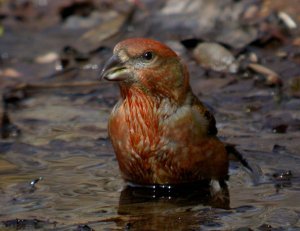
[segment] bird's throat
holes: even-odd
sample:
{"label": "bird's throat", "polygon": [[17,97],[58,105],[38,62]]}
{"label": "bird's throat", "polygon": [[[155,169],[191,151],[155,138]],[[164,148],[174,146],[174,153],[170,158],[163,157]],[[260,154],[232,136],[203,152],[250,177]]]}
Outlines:
{"label": "bird's throat", "polygon": [[159,113],[160,104],[161,104],[160,99],[148,95],[141,89],[137,89],[123,88],[121,92],[123,99],[122,105],[125,116],[126,124],[129,130],[129,141],[134,151],[140,155],[145,156],[149,156],[159,148],[161,142],[160,137],[162,136],[163,130],[161,122],[161,117]]}

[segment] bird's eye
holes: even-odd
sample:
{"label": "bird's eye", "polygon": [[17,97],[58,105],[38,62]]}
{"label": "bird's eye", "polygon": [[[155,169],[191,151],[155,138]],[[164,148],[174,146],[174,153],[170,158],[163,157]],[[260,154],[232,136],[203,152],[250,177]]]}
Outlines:
{"label": "bird's eye", "polygon": [[153,55],[154,56],[152,52],[145,52],[142,56],[145,60],[149,61],[153,59]]}

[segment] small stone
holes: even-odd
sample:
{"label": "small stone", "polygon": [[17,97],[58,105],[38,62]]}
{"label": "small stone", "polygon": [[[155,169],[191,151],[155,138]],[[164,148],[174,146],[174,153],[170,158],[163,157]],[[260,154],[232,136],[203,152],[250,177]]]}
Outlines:
{"label": "small stone", "polygon": [[249,60],[254,63],[257,63],[258,62],[258,58],[256,54],[253,52],[252,51],[249,55]]}
{"label": "small stone", "polygon": [[204,42],[202,43],[201,43],[195,48],[193,53],[195,58],[199,64],[203,67],[207,69],[211,69],[215,71],[222,72],[236,73],[238,70],[239,66],[235,58],[231,52],[227,49],[218,43]]}
{"label": "small stone", "polygon": [[57,53],[53,52],[49,52],[49,53],[36,57],[35,62],[42,64],[50,63],[58,60],[58,56],[59,57]]}
{"label": "small stone", "polygon": [[16,70],[12,68],[5,68],[7,69],[0,70],[0,76],[8,77],[13,78],[18,78],[22,76],[22,74]]}

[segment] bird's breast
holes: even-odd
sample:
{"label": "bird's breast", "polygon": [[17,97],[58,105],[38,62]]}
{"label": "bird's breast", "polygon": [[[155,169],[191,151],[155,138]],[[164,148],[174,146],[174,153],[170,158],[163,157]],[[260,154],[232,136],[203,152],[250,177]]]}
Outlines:
{"label": "bird's breast", "polygon": [[114,146],[118,146],[121,151],[127,153],[137,155],[141,157],[149,157],[158,153],[163,150],[174,149],[174,145],[179,146],[185,146],[194,142],[197,142],[201,136],[205,133],[204,122],[202,122],[198,115],[194,113],[190,105],[179,106],[171,102],[168,98],[160,99],[153,99],[142,94],[140,94],[126,98],[118,104],[117,108],[113,110],[109,125],[109,132]]}
{"label": "bird's breast", "polygon": [[111,114],[109,125],[109,132],[114,146],[117,146],[123,154],[125,152],[129,155],[134,155],[146,158],[152,156],[166,144],[166,141],[163,137],[166,130],[162,121],[163,121],[162,111],[167,110],[165,107],[161,109],[161,102],[158,102],[141,94],[129,97],[124,99]]}
{"label": "bird's breast", "polygon": [[157,102],[146,97],[145,96],[126,98],[120,102],[111,115],[109,123],[109,131],[111,140],[118,160],[119,166],[124,178],[129,181],[147,184],[158,183],[160,184],[174,182],[172,183],[185,182],[199,180],[211,177],[218,177],[225,174],[227,170],[227,156],[223,145],[218,139],[205,136],[203,131],[201,118],[194,117],[197,116],[190,105],[177,107],[166,99]]}

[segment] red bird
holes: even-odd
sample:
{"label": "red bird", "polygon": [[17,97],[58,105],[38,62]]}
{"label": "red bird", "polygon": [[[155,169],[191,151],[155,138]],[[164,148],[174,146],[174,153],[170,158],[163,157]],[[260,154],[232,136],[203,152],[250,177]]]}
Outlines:
{"label": "red bird", "polygon": [[113,55],[103,68],[101,76],[106,80],[118,82],[121,94],[121,98],[112,111],[109,120],[108,128],[111,141],[116,154],[122,175],[125,180],[140,185],[191,183],[204,180],[216,180],[222,183],[228,176],[228,156],[224,144],[216,137],[217,131],[214,117],[193,93],[189,84],[189,74],[187,69],[175,52],[165,45],[157,41],[143,38],[132,38],[119,43],[114,47]]}

